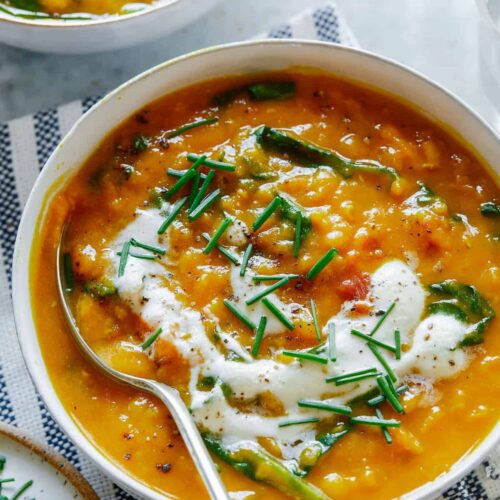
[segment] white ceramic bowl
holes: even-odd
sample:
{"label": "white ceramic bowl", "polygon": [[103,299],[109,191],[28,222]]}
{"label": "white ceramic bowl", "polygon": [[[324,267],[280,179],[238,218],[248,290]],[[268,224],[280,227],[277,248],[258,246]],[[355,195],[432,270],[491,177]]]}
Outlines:
{"label": "white ceramic bowl", "polygon": [[0,42],[10,45],[39,52],[47,52],[65,54],[80,54],[124,48],[153,40],[177,30],[203,15],[221,0],[160,0],[146,8],[131,14],[102,16],[87,20],[59,20],[55,19],[33,20],[19,18],[0,11]]}
{"label": "white ceramic bowl", "polygon": [[[381,89],[411,103],[424,114],[438,122],[451,125],[457,136],[474,145],[486,161],[498,170],[494,174],[498,180],[500,149],[500,139],[473,111],[448,92],[424,77],[398,64],[367,52],[326,43],[288,40],[267,40],[222,46],[196,52],[165,63],[142,74],[111,93],[85,115],[75,126],[52,155],[37,181],[25,208],[18,234],[14,256],[13,292],[14,308],[19,339],[28,368],[41,395],[56,420],[73,441],[79,447],[113,480],[136,495],[151,498],[162,498],[159,494],[138,483],[108,460],[91,444],[65,410],[54,391],[42,358],[30,306],[30,282],[29,267],[31,243],[39,227],[39,216],[43,213],[46,195],[53,184],[71,176],[85,161],[111,129],[145,105],[165,94],[190,84],[223,75],[282,69],[303,64]],[[449,472],[409,494],[406,498],[419,499],[432,497],[445,489],[476,465],[500,441],[500,423],[481,444],[453,466]]]}

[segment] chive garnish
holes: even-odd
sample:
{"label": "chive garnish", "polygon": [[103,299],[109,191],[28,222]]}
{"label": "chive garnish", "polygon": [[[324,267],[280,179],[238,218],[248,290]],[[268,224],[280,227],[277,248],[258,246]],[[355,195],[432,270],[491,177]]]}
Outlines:
{"label": "chive garnish", "polygon": [[251,242],[247,247],[243,256],[242,263],[241,262],[240,277],[244,277],[246,272],[247,266],[253,250],[253,245]]}
{"label": "chive garnish", "polygon": [[390,313],[394,308],[396,304],[397,303],[393,302],[381,317],[377,323],[374,328],[370,333],[369,335],[372,336],[376,333],[382,324]]}
{"label": "chive garnish", "polygon": [[336,327],[335,323],[330,322],[327,327],[328,329],[328,353],[329,359],[333,362],[335,362],[337,358],[336,351]]}
{"label": "chive garnish", "polygon": [[[141,254],[136,253],[131,251],[129,251],[129,257],[146,260],[156,260],[156,256],[155,255]],[[122,252],[117,252],[117,255],[120,256],[122,255]]]}
{"label": "chive garnish", "polygon": [[377,376],[377,383],[381,391],[384,395],[386,399],[394,409],[399,413],[404,413],[404,409],[397,396],[397,393],[392,391],[387,379],[383,376]]}
{"label": "chive garnish", "polygon": [[160,327],[152,334],[141,344],[141,348],[144,350],[150,347],[158,338],[161,334],[162,332],[162,328]]}
{"label": "chive garnish", "polygon": [[[187,171],[188,170],[177,170],[172,168],[168,168],[166,171],[167,175],[178,178],[182,177]],[[202,173],[200,173],[200,177],[202,181],[203,180],[206,178],[206,175]]]}
{"label": "chive garnish", "polygon": [[201,163],[206,166],[217,169],[232,172],[234,172],[236,168],[235,165],[210,159],[205,156],[201,156],[194,154],[190,153],[187,155],[187,159],[192,162],[197,162],[203,158]]}
{"label": "chive garnish", "polygon": [[282,353],[283,355],[296,358],[298,359],[311,361],[316,362],[323,364],[327,364],[328,360],[325,358],[318,355],[306,352],[299,351],[295,351],[283,350]]}
{"label": "chive garnish", "polygon": [[393,382],[397,380],[397,378],[394,372],[387,361],[386,360],[380,352],[378,348],[374,345],[367,343],[368,348],[369,348],[383,367],[386,371],[390,377]]}
{"label": "chive garnish", "polygon": [[394,334],[395,340],[395,348],[396,346],[395,356],[396,360],[400,360],[401,358],[401,337],[400,332],[399,330],[395,330]]}
{"label": "chive garnish", "polygon": [[[389,431],[386,427],[382,426],[381,429],[385,439],[388,444],[392,444],[393,440],[391,435]],[[375,408],[376,417],[383,421],[384,419],[383,415],[379,408]]]}
{"label": "chive garnish", "polygon": [[4,469],[7,461],[6,457],[4,455],[0,455],[0,473],[3,472]]}
{"label": "chive garnish", "polygon": [[180,199],[173,205],[171,210],[169,214],[156,233],[160,235],[164,234],[167,229],[177,216],[189,198],[187,196],[181,199]]}
{"label": "chive garnish", "polygon": [[310,280],[316,277],[333,259],[338,253],[338,249],[332,248],[315,263],[306,275],[306,279]]}
{"label": "chive garnish", "polygon": [[326,383],[335,382],[336,385],[343,385],[349,383],[374,377],[380,374],[379,373],[376,368],[370,368],[368,369],[360,370],[339,375],[326,377]]}
{"label": "chive garnish", "polygon": [[294,250],[294,257],[297,258],[299,254],[302,237],[302,212],[299,210],[297,210],[296,215],[295,227]]}
{"label": "chive garnish", "polygon": [[15,478],[7,478],[3,479],[0,479],[0,484],[14,482],[15,480]]}
{"label": "chive garnish", "polygon": [[389,427],[400,427],[400,423],[398,420],[390,419],[381,419],[377,417],[365,416],[360,416],[358,417],[351,417],[350,422],[354,424],[367,425]]}
{"label": "chive garnish", "polygon": [[25,491],[29,489],[32,485],[33,484],[33,480],[29,480],[23,485],[17,491],[11,498],[11,500],[18,500]]}
{"label": "chive garnish", "polygon": [[388,350],[392,352],[396,352],[396,347],[392,346],[363,333],[353,329],[352,331],[351,329],[351,334],[369,342],[373,344]]}
{"label": "chive garnish", "polygon": [[169,139],[176,137],[189,130],[205,125],[213,124],[219,120],[219,117],[211,117],[213,118],[205,119],[189,123],[183,126],[170,133],[167,137]]}
{"label": "chive garnish", "polygon": [[208,255],[215,247],[222,236],[229,226],[233,222],[233,218],[227,216],[222,222],[211,239],[209,241],[203,251],[204,254]]}
{"label": "chive garnish", "polygon": [[163,248],[141,242],[133,238],[130,241],[131,245],[151,252],[160,255],[164,255],[167,251]]}
{"label": "chive garnish", "polygon": [[199,190],[199,188],[201,176],[200,172],[197,171],[193,179],[193,180],[189,197],[189,206],[191,206],[195,199]]}
{"label": "chive garnish", "polygon": [[268,205],[263,211],[257,218],[254,222],[252,226],[254,231],[258,230],[277,209],[281,204],[281,197],[276,196]]}
{"label": "chive garnish", "polygon": [[193,221],[200,217],[210,206],[214,204],[221,195],[221,192],[218,188],[208,195],[189,213],[188,217],[190,221]]}
{"label": "chive garnish", "polygon": [[245,302],[248,306],[254,303],[272,293],[279,288],[289,283],[290,279],[286,277],[277,282],[261,291],[252,297],[246,300]]}
{"label": "chive garnish", "polygon": [[252,356],[255,357],[258,355],[259,350],[264,334],[265,329],[267,324],[267,317],[263,315],[260,319],[251,352]]}
{"label": "chive garnish", "polygon": [[125,242],[124,242],[121,253],[118,270],[118,277],[120,277],[124,275],[126,265],[128,258],[129,253],[130,251],[131,241],[129,240]]}
{"label": "chive garnish", "polygon": [[[381,394],[381,395],[374,397],[367,401],[367,405],[371,406],[375,406],[384,402],[386,399],[385,395]],[[407,385],[402,385],[396,389],[396,394],[401,394],[410,389]]]}
{"label": "chive garnish", "polygon": [[196,175],[197,168],[201,166],[204,157],[202,156],[183,174],[171,188],[167,191],[166,196],[169,197],[176,193],[183,187]]}
{"label": "chive garnish", "polygon": [[299,278],[299,274],[277,274],[275,275],[256,275],[251,278],[255,281],[271,281],[280,280],[284,278],[289,278],[290,280]]}
{"label": "chive garnish", "polygon": [[[236,257],[228,250],[222,246],[217,244],[215,247],[219,252],[223,255],[235,265],[239,265],[239,261],[237,257]],[[207,233],[203,233],[202,236],[206,239],[204,240],[210,241],[210,237]]]}
{"label": "chive garnish", "polygon": [[292,331],[295,327],[294,323],[272,302],[267,297],[262,300],[262,302],[276,317],[281,323]]}
{"label": "chive garnish", "polygon": [[203,198],[206,193],[211,182],[215,174],[215,170],[210,170],[206,176],[201,186],[193,200],[189,206],[189,214],[198,206],[200,202]]}
{"label": "chive garnish", "polygon": [[319,328],[317,314],[315,302],[313,298],[311,298],[310,301],[311,311],[315,330],[318,341],[321,341],[321,333]]}
{"label": "chive garnish", "polygon": [[226,299],[224,299],[223,303],[238,319],[248,327],[253,330],[255,330],[256,326],[254,322],[243,313],[230,301]]}
{"label": "chive garnish", "polygon": [[333,405],[326,403],[322,401],[312,400],[299,400],[297,404],[300,407],[307,408],[311,408],[329,411],[340,414],[348,416],[352,414],[352,410],[349,406],[341,405]]}
{"label": "chive garnish", "polygon": [[298,419],[285,421],[280,423],[278,426],[280,428],[289,426],[296,425],[311,423],[316,423],[320,421],[320,419],[316,417],[309,417],[311,418]]}
{"label": "chive garnish", "polygon": [[64,267],[65,283],[66,285],[65,290],[70,293],[73,289],[74,285],[74,279],[72,269],[71,254],[69,253],[65,253],[63,257],[64,261]]}

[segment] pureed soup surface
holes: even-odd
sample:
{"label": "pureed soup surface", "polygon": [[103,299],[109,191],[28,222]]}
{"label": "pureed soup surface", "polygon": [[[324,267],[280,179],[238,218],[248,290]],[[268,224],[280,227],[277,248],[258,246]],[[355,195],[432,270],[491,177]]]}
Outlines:
{"label": "pureed soup surface", "polygon": [[43,353],[57,393],[71,415],[101,451],[132,476],[158,490],[186,499],[207,495],[168,413],[156,399],[106,380],[85,363],[71,341],[58,301],[55,283],[55,250],[64,222],[70,221],[65,246],[74,311],[82,332],[97,353],[118,370],[163,381],[179,388],[220,467],[229,491],[245,491],[245,498],[394,498],[437,477],[483,439],[498,420],[500,395],[498,375],[500,337],[494,311],[499,308],[498,231],[498,187],[476,158],[441,129],[393,99],[325,75],[301,71],[217,80],[181,90],[149,105],[111,133],[83,167],[51,201],[33,251],[32,296]]}
{"label": "pureed soup surface", "polygon": [[128,0],[5,0],[5,4],[12,7],[33,12],[42,12],[56,16],[67,14],[84,13],[99,15],[112,14],[122,14],[144,8],[147,4],[151,4],[155,0],[142,0],[139,2],[132,2]]}

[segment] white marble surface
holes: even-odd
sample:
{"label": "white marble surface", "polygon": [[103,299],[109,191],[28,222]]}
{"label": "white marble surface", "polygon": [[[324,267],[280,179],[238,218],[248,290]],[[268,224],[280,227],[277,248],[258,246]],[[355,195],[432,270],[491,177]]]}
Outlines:
{"label": "white marble surface", "polygon": [[[9,119],[44,108],[86,96],[102,94],[145,69],[174,56],[202,47],[220,43],[245,39],[271,28],[304,9],[325,4],[325,0],[223,0],[219,6],[207,17],[170,36],[156,42],[129,50],[83,56],[56,56],[31,53],[0,45],[0,121]],[[336,0],[363,47],[401,61],[424,73],[458,94],[488,119],[493,120],[493,109],[484,95],[479,76],[477,38],[477,10],[474,0]]]}

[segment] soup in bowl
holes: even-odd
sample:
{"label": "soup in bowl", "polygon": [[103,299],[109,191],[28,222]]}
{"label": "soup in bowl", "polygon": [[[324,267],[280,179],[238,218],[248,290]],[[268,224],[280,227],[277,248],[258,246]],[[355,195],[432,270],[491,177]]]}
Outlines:
{"label": "soup in bowl", "polygon": [[[30,256],[30,268],[16,273],[14,295],[21,340],[28,361],[33,356],[43,363],[42,394],[56,390],[49,406],[68,431],[96,457],[113,469],[141,484],[157,494],[184,496],[187,483],[192,497],[206,494],[167,410],[153,397],[113,383],[89,367],[73,344],[59,308],[55,276],[55,252],[63,227],[67,227],[63,248],[73,310],[81,331],[94,350],[115,369],[163,382],[178,388],[218,465],[229,492],[251,498],[390,498],[436,492],[481,456],[480,442],[494,443],[498,414],[498,243],[499,189],[488,162],[457,134],[394,89],[355,74],[360,62],[372,76],[388,68],[418,82],[419,77],[368,54],[324,44],[280,42],[256,42],[195,55],[159,68],[124,87],[100,106],[114,106],[129,94],[131,108],[104,133],[94,135],[78,159],[70,153],[91,122],[98,123],[98,108],[80,123],[47,166],[59,183],[36,188],[26,211],[40,214],[31,250],[24,248],[31,229],[26,214],[17,244],[16,263],[23,253]],[[462,106],[425,82],[415,83],[415,94],[449,101],[450,115]],[[473,117],[486,155],[498,150],[498,139]],[[19,280],[30,284],[30,326],[21,310]],[[188,62],[201,69],[199,78],[182,77],[182,66]],[[317,62],[306,67],[294,65],[299,55],[313,54]],[[154,77],[164,71],[172,76],[169,89]],[[254,57],[253,71],[235,61]]]}

